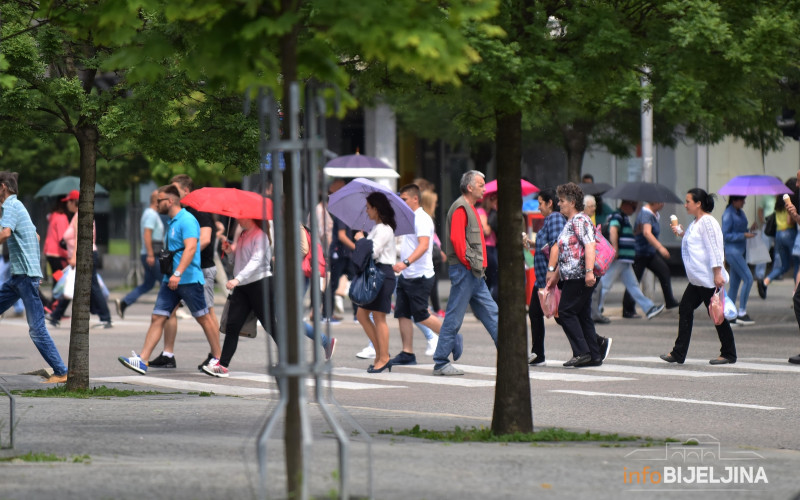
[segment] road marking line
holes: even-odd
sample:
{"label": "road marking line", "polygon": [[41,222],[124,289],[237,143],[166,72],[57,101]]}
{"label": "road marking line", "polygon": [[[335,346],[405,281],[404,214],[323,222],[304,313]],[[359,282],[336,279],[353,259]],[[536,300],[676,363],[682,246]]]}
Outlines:
{"label": "road marking line", "polygon": [[496,384],[494,380],[481,380],[465,378],[461,376],[445,376],[421,375],[397,372],[369,373],[362,369],[341,367],[333,369],[333,374],[337,376],[342,376],[364,378],[386,382],[395,382],[418,383],[441,385],[447,385],[465,387],[492,387]]}
{"label": "road marking line", "polygon": [[[529,371],[529,377],[534,380],[549,381],[584,382],[603,382],[626,381],[636,380],[637,379],[624,377],[590,375],[575,373],[569,373],[566,371],[537,371]],[[496,368],[490,367],[457,364],[456,366],[469,374],[476,374],[496,377]],[[432,370],[434,365],[432,364],[406,365],[404,367],[428,370]]]}
{"label": "road marking line", "polygon": [[733,403],[713,401],[689,399],[647,395],[625,394],[608,393],[574,390],[550,390],[547,392],[552,392],[590,396],[599,396],[654,400],[705,405],[733,407],[764,410],[782,410],[786,408],[740,403]]}
{"label": "road marking line", "polygon": [[[334,389],[360,390],[371,389],[399,389],[408,388],[407,386],[395,385],[371,384],[362,383],[338,380],[333,380],[332,385]],[[271,384],[275,385],[274,376],[249,372],[231,372],[229,379],[244,380]],[[306,381],[306,385],[313,387],[315,383],[312,377]],[[325,387],[329,387],[327,377],[322,377],[322,382]]]}
{"label": "road marking line", "polygon": [[[792,365],[786,362],[782,365],[762,363],[738,362],[737,363],[722,365],[727,369],[785,372],[796,373],[800,373],[800,365]],[[665,363],[657,357],[628,357],[626,358],[618,358],[621,360],[637,362],[656,362]],[[708,361],[697,359],[687,359],[684,364],[694,366],[711,366]]]}
{"label": "road marking line", "polygon": [[[581,371],[591,371],[614,372],[637,374],[661,376],[690,377],[697,378],[731,376],[744,376],[744,373],[736,373],[713,371],[679,370],[672,368],[656,368],[615,364],[608,364],[604,362],[603,365],[595,367],[582,367],[578,369]],[[563,361],[554,361],[554,363],[562,364]],[[664,361],[659,359],[662,363]]]}
{"label": "road marking line", "polygon": [[256,388],[196,382],[155,377],[129,376],[119,376],[117,377],[103,377],[90,379],[96,382],[123,383],[138,385],[168,388],[193,392],[211,392],[222,395],[245,396],[265,395],[278,394],[279,390],[275,389]]}

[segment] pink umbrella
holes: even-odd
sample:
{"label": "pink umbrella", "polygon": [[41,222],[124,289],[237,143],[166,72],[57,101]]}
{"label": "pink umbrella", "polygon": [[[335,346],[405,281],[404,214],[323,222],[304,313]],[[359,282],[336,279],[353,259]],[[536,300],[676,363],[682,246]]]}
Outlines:
{"label": "pink umbrella", "polygon": [[[523,179],[521,179],[521,183],[522,195],[524,197],[533,193],[541,191],[538,187]],[[497,180],[494,180],[486,183],[484,197],[489,195],[498,191],[497,184]]]}

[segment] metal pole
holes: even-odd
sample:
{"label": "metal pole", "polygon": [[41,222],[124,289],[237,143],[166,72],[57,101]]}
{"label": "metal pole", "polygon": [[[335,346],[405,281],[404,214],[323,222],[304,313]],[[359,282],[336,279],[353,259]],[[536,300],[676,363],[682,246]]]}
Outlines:
{"label": "metal pole", "polygon": [[[641,180],[647,182],[655,182],[655,178],[653,152],[653,113],[652,106],[648,98],[642,99],[641,110],[641,131],[642,153],[642,176]],[[643,68],[644,75],[641,81],[641,85],[645,89],[649,87],[649,80],[650,70],[647,66]]]}

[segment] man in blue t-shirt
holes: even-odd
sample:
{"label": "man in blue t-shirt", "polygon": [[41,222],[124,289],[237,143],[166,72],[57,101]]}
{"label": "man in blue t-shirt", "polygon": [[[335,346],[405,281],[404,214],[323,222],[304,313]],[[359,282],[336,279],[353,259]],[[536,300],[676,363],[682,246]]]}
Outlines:
{"label": "man in blue t-shirt", "polygon": [[[602,314],[606,296],[616,279],[620,277],[625,286],[626,290],[645,313],[649,320],[661,313],[664,308],[664,304],[655,304],[642,293],[632,266],[636,255],[634,231],[629,218],[636,210],[638,202],[629,200],[622,200],[619,210],[615,211],[607,220],[607,225],[609,233],[609,241],[616,251],[615,259],[601,280],[601,291],[598,303],[598,308]],[[639,317],[634,315],[629,317]]]}
{"label": "man in blue t-shirt", "polygon": [[[182,299],[203,329],[210,346],[211,358],[207,363],[216,364],[221,353],[218,326],[210,314],[204,295],[203,287],[205,282],[200,265],[200,253],[197,248],[200,235],[200,226],[196,219],[180,205],[180,193],[174,185],[167,185],[159,188],[157,202],[159,212],[169,214],[170,218],[165,237],[167,251],[174,252],[172,259],[173,272],[170,276],[165,275],[154,308],[150,326],[146,335],[144,346],[138,355],[134,351],[131,357],[118,357],[119,361],[125,366],[143,375],[147,374],[148,360],[158,342],[167,319]],[[226,373],[213,376],[227,376]]]}
{"label": "man in blue t-shirt", "polygon": [[2,219],[0,219],[0,243],[8,246],[11,271],[11,278],[0,287],[0,313],[4,312],[21,298],[25,308],[31,339],[47,363],[52,367],[54,374],[46,381],[50,383],[61,383],[67,381],[67,369],[46,327],[44,310],[39,293],[42,276],[40,261],[39,239],[28,212],[17,196],[17,173],[4,171],[0,175],[0,204],[2,204]]}

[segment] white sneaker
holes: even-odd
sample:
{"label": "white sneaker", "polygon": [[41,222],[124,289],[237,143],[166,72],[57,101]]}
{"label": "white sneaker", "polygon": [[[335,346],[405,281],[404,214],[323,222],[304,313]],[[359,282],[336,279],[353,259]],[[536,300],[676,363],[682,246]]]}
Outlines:
{"label": "white sneaker", "polygon": [[203,371],[209,375],[216,377],[225,378],[229,376],[229,372],[227,368],[221,365],[216,358],[212,358],[209,362],[202,367]]}
{"label": "white sneaker", "polygon": [[435,353],[438,343],[438,336],[436,336],[431,339],[427,341],[427,348],[425,352],[426,356],[431,356]]}
{"label": "white sneaker", "polygon": [[376,352],[373,346],[371,344],[366,347],[356,354],[356,357],[363,359],[371,359],[376,357]]}

